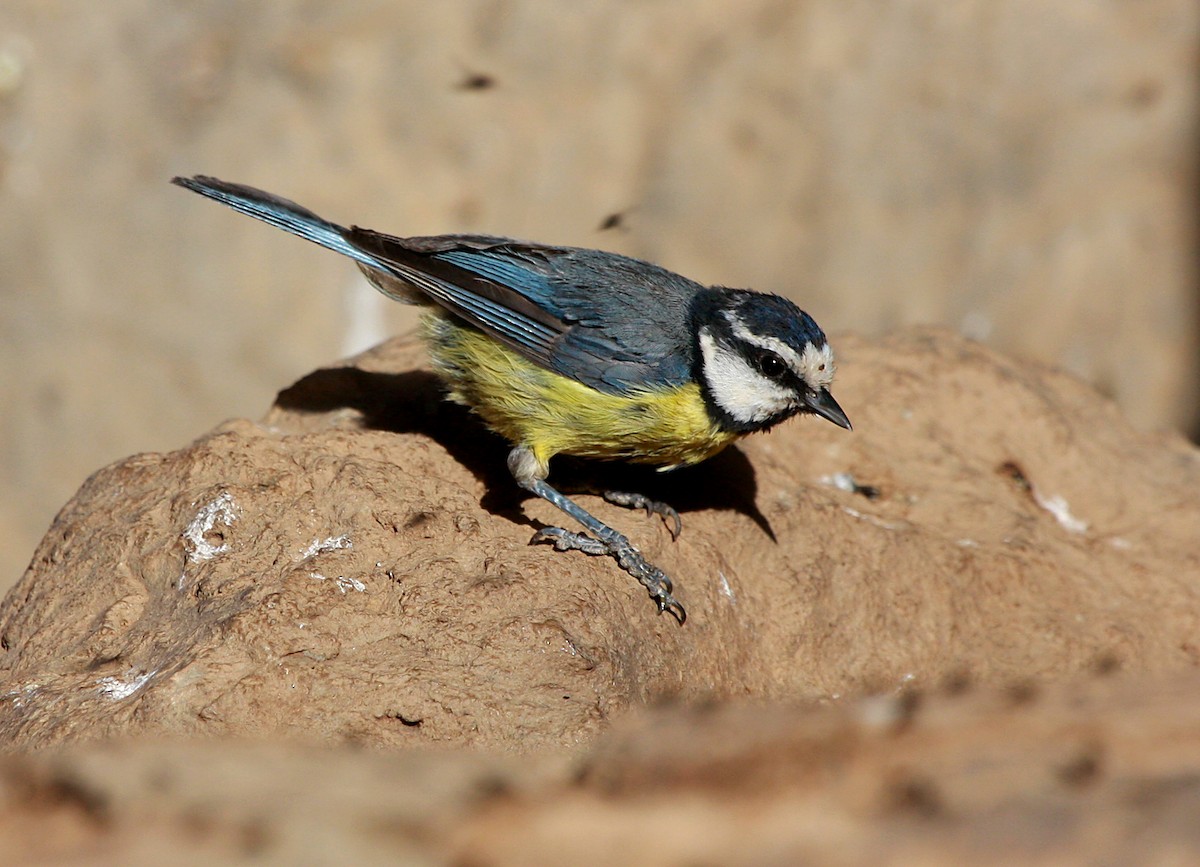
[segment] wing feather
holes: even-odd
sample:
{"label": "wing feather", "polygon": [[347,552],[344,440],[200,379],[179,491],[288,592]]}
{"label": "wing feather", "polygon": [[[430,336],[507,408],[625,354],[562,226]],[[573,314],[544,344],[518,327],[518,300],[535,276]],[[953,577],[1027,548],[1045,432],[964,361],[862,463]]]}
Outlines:
{"label": "wing feather", "polygon": [[341,227],[290,201],[251,187],[200,175],[172,182],[355,260],[374,285],[395,300],[432,302],[505,344],[535,363],[607,393],[624,393],[680,385],[691,379],[694,354],[688,308],[700,285],[649,263],[599,251],[531,244],[493,236],[466,235],[402,238],[356,227]]}

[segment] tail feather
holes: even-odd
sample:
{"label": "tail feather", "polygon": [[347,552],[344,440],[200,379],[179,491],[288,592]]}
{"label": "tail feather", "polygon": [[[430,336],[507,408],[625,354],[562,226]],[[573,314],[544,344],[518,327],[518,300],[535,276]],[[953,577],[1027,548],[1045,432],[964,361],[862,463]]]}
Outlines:
{"label": "tail feather", "polygon": [[235,210],[351,258],[371,269],[387,268],[378,259],[346,240],[347,229],[327,220],[291,201],[252,187],[228,182],[209,176],[198,175],[193,177],[173,177],[172,183],[219,202]]}

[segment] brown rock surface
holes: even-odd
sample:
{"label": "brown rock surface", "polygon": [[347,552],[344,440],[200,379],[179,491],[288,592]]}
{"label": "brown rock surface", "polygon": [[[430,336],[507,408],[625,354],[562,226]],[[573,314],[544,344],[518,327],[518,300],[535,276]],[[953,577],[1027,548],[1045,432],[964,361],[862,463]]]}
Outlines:
{"label": "brown rock surface", "polygon": [[[673,576],[691,616],[685,628],[657,615],[643,591],[609,561],[527,545],[534,527],[560,518],[542,501],[522,502],[504,469],[505,447],[459,408],[444,404],[415,347],[394,340],[345,367],[317,371],[284,392],[263,422],[232,421],[180,451],[134,457],[96,473],[58,517],[25,576],[0,608],[1,673],[0,734],[10,746],[31,747],[118,735],[227,735],[345,741],[374,745],[471,744],[524,752],[591,739],[619,711],[658,698],[818,701],[960,680],[999,682],[1062,678],[1098,667],[1160,673],[1195,666],[1200,586],[1195,532],[1200,523],[1200,455],[1181,439],[1135,434],[1110,405],[1069,377],[1005,358],[944,332],[903,333],[875,344],[844,336],[838,396],[858,426],[852,435],[812,420],[794,422],[690,471],[618,479],[678,505],[686,528],[675,544],[659,522],[583,498]],[[589,468],[563,466],[557,479],[585,478]]]}
{"label": "brown rock surface", "polygon": [[[791,423],[695,469],[659,476],[604,467],[607,482],[644,489],[681,507],[686,530],[674,543],[660,523],[582,496],[672,574],[691,616],[684,628],[656,614],[642,590],[608,561],[526,545],[533,527],[559,518],[549,505],[519,497],[504,470],[505,447],[464,411],[443,402],[416,346],[398,340],[294,384],[260,423],[234,420],[176,453],[140,455],[97,472],[59,515],[25,575],[0,608],[0,841],[5,863],[165,864],[183,852],[204,863],[732,864],[1184,863],[1200,855],[1200,681],[1196,665],[1200,453],[1177,437],[1136,434],[1109,404],[1073,379],[934,330],[869,341],[841,336],[838,396],[857,425],[852,435],[811,420]],[[555,478],[584,484],[597,468],[563,462]]]}

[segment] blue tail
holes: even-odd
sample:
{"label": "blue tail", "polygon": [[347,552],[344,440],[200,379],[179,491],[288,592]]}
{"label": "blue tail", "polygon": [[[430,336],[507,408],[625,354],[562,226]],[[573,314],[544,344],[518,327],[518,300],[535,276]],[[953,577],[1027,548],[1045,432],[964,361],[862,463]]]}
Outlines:
{"label": "blue tail", "polygon": [[294,202],[248,186],[228,182],[209,176],[198,175],[190,178],[174,177],[171,182],[223,204],[239,212],[255,218],[346,256],[370,268],[388,270],[385,264],[346,240],[347,229],[324,219]]}

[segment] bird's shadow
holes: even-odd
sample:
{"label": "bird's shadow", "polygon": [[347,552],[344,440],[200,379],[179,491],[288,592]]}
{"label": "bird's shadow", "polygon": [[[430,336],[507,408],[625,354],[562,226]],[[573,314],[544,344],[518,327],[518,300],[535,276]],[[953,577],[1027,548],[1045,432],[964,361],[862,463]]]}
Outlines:
{"label": "bird's shadow", "polygon": [[[489,512],[528,524],[518,507],[526,495],[514,484],[505,464],[510,445],[466,408],[445,399],[445,384],[432,372],[421,370],[392,373],[367,371],[354,367],[316,369],[279,393],[274,404],[280,409],[300,413],[327,413],[349,408],[360,413],[362,428],[391,432],[421,434],[435,441],[482,482],[487,492],[480,503]],[[754,468],[743,452],[733,445],[704,463],[667,473],[657,472],[653,468],[615,461],[600,461],[561,456],[554,459],[551,483],[565,493],[614,490],[640,493],[654,500],[670,503],[680,514],[707,509],[731,509],[749,517],[773,541],[777,540],[768,520],[756,504],[757,485]]]}

